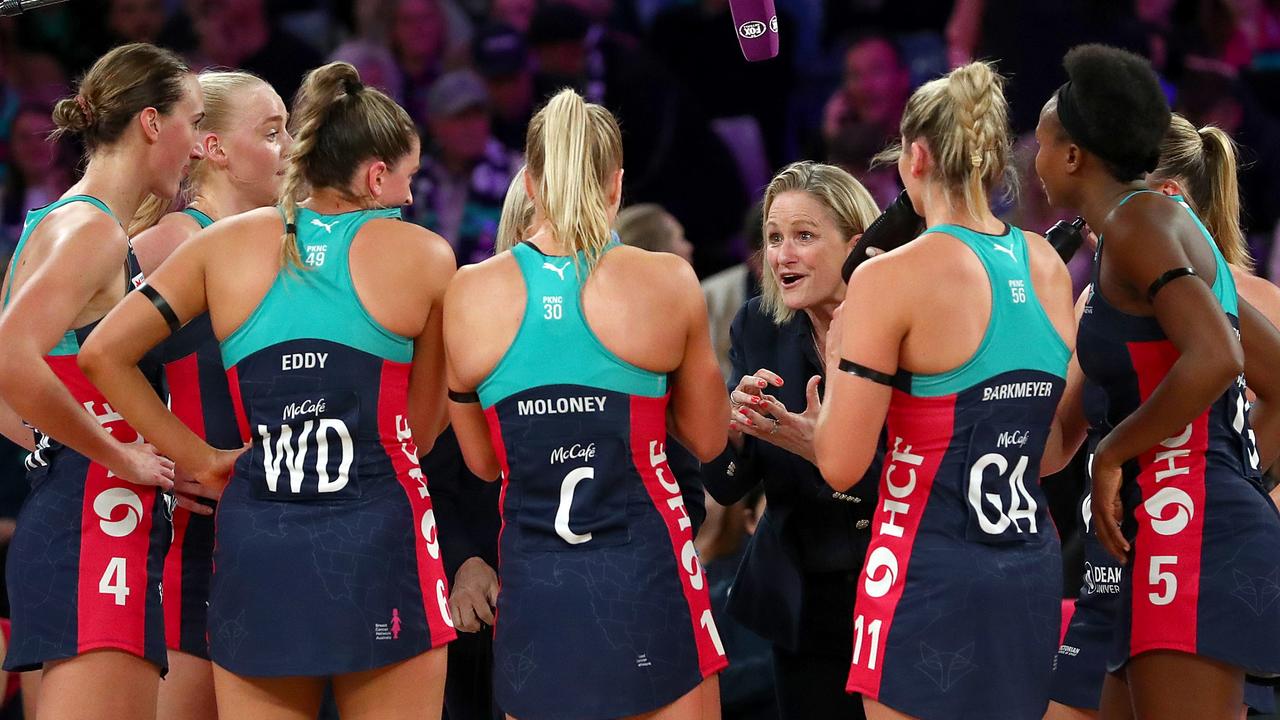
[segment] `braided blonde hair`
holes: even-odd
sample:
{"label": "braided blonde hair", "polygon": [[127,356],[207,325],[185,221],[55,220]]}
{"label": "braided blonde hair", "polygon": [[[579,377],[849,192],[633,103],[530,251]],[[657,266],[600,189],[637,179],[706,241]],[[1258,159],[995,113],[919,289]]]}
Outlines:
{"label": "braided blonde hair", "polygon": [[[1017,190],[1016,173],[1010,162],[1012,142],[1008,118],[1008,105],[1003,93],[1003,79],[987,62],[973,62],[955,69],[946,76],[927,83],[914,92],[906,105],[900,127],[902,138],[907,143],[922,138],[928,145],[935,159],[934,176],[948,189],[948,196],[962,198],[964,207],[971,216],[979,218],[988,210],[990,193],[1002,184],[1009,199],[1015,199]],[[877,161],[896,161],[903,147],[897,146],[878,156]]]}

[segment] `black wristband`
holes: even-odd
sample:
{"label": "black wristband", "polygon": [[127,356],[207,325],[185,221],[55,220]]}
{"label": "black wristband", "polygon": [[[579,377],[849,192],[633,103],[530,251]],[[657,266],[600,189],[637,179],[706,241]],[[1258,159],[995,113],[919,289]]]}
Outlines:
{"label": "black wristband", "polygon": [[158,293],[153,286],[145,283],[137,288],[140,294],[148,299],[159,312],[166,323],[171,334],[178,331],[182,326],[176,314],[165,298]]}
{"label": "black wristband", "polygon": [[459,392],[448,388],[448,399],[453,402],[463,404],[476,403],[480,402],[479,395],[475,392]]}
{"label": "black wristband", "polygon": [[841,358],[838,367],[839,370],[855,376],[864,378],[876,383],[892,387],[893,375],[875,370],[863,365]]}
{"label": "black wristband", "polygon": [[1153,301],[1155,296],[1170,282],[1176,279],[1187,276],[1198,276],[1193,268],[1189,267],[1181,267],[1169,270],[1158,277],[1149,287],[1147,291],[1147,298],[1149,302]]}

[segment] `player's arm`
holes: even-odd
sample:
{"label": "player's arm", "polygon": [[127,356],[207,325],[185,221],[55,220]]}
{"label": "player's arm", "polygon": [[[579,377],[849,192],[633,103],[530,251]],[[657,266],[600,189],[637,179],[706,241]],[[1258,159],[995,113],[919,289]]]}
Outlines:
{"label": "player's arm", "polygon": [[[414,340],[414,356],[410,374],[407,400],[410,426],[420,455],[428,453],[448,423],[448,404],[446,396],[446,366],[443,330],[444,301],[447,289],[457,267],[451,246],[432,232],[427,242],[421,244],[422,262],[411,265],[414,276],[426,284],[429,307],[422,332]],[[423,232],[415,226],[408,226],[419,232]]]}
{"label": "player's arm", "polygon": [[86,211],[85,220],[76,223],[65,217],[50,230],[48,254],[15,293],[0,323],[0,396],[17,414],[56,440],[108,468],[114,474],[134,483],[169,488],[173,481],[173,464],[154,455],[148,448],[119,443],[73,397],[44,359],[98,293],[118,281],[125,258],[125,239],[122,229],[106,214]]}
{"label": "player's arm", "polygon": [[1239,314],[1241,338],[1244,350],[1244,371],[1248,388],[1257,396],[1249,412],[1249,421],[1256,437],[1256,448],[1261,469],[1265,471],[1273,465],[1280,451],[1280,364],[1280,333],[1269,319],[1243,298],[1239,298]]}
{"label": "player's arm", "polygon": [[[1041,462],[1041,475],[1046,476],[1060,471],[1067,465],[1083,443],[1088,431],[1088,421],[1084,413],[1083,402],[1084,375],[1078,361],[1078,356],[1073,352],[1068,367],[1064,393],[1058,405]],[[1077,300],[1075,308],[1075,317],[1078,324],[1092,288],[1086,287]]]}
{"label": "player's arm", "polygon": [[158,223],[135,236],[132,240],[132,247],[144,276],[148,277],[184,242],[200,230],[199,224],[191,217],[180,213],[173,213],[162,218]]}
{"label": "player's arm", "polygon": [[469,301],[473,294],[484,291],[477,274],[482,269],[475,267],[464,267],[457,272],[445,295],[443,315],[443,330],[446,359],[446,379],[449,395],[448,413],[467,467],[476,476],[487,481],[498,480],[501,468],[491,443],[487,421],[478,400],[474,395],[478,385],[478,380],[465,378],[461,371],[467,346],[475,334],[474,308]]}
{"label": "player's arm", "polygon": [[679,310],[685,318],[686,336],[682,362],[670,375],[670,431],[700,462],[710,462],[720,455],[727,443],[729,416],[728,396],[711,342],[705,299],[691,267],[677,258],[672,257],[669,278],[676,286],[675,294]]}
{"label": "player's arm", "polygon": [[814,444],[818,467],[829,485],[839,491],[846,491],[860,480],[873,460],[889,407],[892,391],[889,381],[898,369],[900,347],[909,327],[908,299],[901,290],[912,285],[899,276],[903,265],[899,258],[887,254],[862,263],[851,277],[843,306],[833,319],[826,361],[826,393],[815,430]]}
{"label": "player's arm", "polygon": [[1101,441],[1095,454],[1095,478],[1105,469],[1117,467],[1164,440],[1176,436],[1222,394],[1244,369],[1244,350],[1206,281],[1198,276],[1180,276],[1170,280],[1166,273],[1193,266],[1179,242],[1164,225],[1167,220],[1162,208],[1140,206],[1123,220],[1115,220],[1107,232],[1106,259],[1113,271],[1130,286],[1146,294],[1157,281],[1162,281],[1151,301],[1157,322],[1179,353],[1170,370],[1146,400]]}
{"label": "player's arm", "polygon": [[211,230],[200,233],[177,249],[172,256],[157,269],[140,289],[130,293],[104,318],[80,351],[79,366],[111,404],[139,433],[180,466],[198,482],[219,493],[239,451],[225,453],[214,449],[178,419],[154,391],[137,365],[146,353],[191,319],[207,310],[205,275],[206,258],[216,234],[224,230]]}

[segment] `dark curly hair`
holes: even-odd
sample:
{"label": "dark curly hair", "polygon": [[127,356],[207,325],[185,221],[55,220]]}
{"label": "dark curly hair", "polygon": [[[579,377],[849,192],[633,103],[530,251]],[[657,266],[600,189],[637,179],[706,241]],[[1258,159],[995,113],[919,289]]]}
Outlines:
{"label": "dark curly hair", "polygon": [[1059,120],[1072,140],[1101,159],[1111,174],[1119,181],[1135,181],[1158,165],[1160,146],[1170,122],[1171,112],[1158,77],[1146,59],[1128,51],[1097,44],[1076,46],[1067,53],[1063,63],[1070,80],[1057,91]]}

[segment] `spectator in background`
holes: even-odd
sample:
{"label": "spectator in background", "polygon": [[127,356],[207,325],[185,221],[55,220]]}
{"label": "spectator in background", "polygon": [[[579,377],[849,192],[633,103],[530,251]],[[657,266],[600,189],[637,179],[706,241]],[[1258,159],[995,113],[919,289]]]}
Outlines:
{"label": "spectator in background", "polygon": [[1280,215],[1280,123],[1260,109],[1255,100],[1237,78],[1223,72],[1221,65],[1190,60],[1179,87],[1177,109],[1196,126],[1214,125],[1226,131],[1239,145],[1239,174],[1241,202],[1243,210],[1242,222],[1252,247],[1253,256],[1259,259],[1259,273],[1275,279],[1280,259],[1272,246]]}
{"label": "spectator in background", "polygon": [[644,44],[685,89],[705,116],[712,119],[746,116],[755,119],[764,142],[767,168],[759,183],[767,182],[770,171],[789,160],[786,146],[788,101],[795,86],[794,58],[796,41],[786,10],[779,6],[779,56],[766,62],[748,64],[738,46],[728,0],[698,0],[698,2],[676,4],[656,15]]}
{"label": "spectator in background", "polygon": [[472,70],[457,70],[444,75],[432,85],[427,95],[429,148],[423,153],[421,170],[415,182],[412,220],[444,236],[453,246],[459,265],[482,261],[493,254],[503,199],[511,179],[523,163],[521,155],[506,148],[491,135],[488,91],[482,78]]}
{"label": "spectator in background", "polygon": [[832,95],[823,112],[823,136],[829,146],[855,127],[867,127],[866,135],[880,135],[880,146],[898,136],[902,113],[911,91],[910,70],[892,41],[883,36],[872,34],[853,39],[843,56],[843,74],[840,88]]}
{"label": "spectator in background", "polygon": [[[10,140],[12,124],[22,103],[22,99],[12,78],[12,61],[9,53],[0,52],[0,187],[4,187],[10,172],[11,153]],[[0,35],[0,43],[4,43],[4,38]],[[8,46],[5,44],[0,44],[0,49]],[[1,32],[4,26],[0,26]]]}
{"label": "spectator in background", "polygon": [[394,56],[386,46],[364,39],[355,39],[343,43],[330,54],[329,60],[346,62],[356,67],[364,83],[383,91],[397,103],[403,105],[404,80]]}
{"label": "spectator in background", "polygon": [[538,8],[530,28],[529,45],[535,64],[535,96],[541,98],[566,86],[573,87],[593,102],[601,102],[615,112],[623,129],[624,155],[628,160],[625,188],[627,202],[657,202],[679,219],[690,236],[698,239],[695,249],[696,266],[704,272],[725,266],[729,238],[748,202],[734,160],[683,91],[679,83],[640,52],[611,35],[591,34],[591,20],[575,6],[551,3]]}
{"label": "spectator in background", "polygon": [[65,68],[54,55],[42,53],[26,53],[15,56],[12,60],[14,86],[23,104],[37,104],[51,107],[70,90]]}
{"label": "spectator in background", "polygon": [[878,206],[885,207],[892,203],[902,189],[899,175],[894,163],[877,162],[877,157],[886,145],[886,139],[881,129],[873,125],[858,123],[841,126],[836,135],[826,141],[827,161],[842,168],[860,180],[872,195]]}
{"label": "spectator in background", "polygon": [[654,252],[664,252],[678,255],[691,264],[693,256],[693,246],[685,237],[683,226],[669,213],[656,203],[643,203],[630,206],[620,212],[615,221],[615,228],[623,244]]}
{"label": "spectator in background", "polygon": [[192,64],[201,67],[216,66],[242,69],[265,79],[283,98],[290,99],[295,95],[304,75],[322,63],[322,58],[306,43],[277,28],[268,18],[264,0],[196,0],[193,7],[193,24],[198,40]]}
{"label": "spectator in background", "polygon": [[733,376],[733,365],[730,358],[731,328],[734,319],[747,301],[759,295],[761,291],[760,283],[762,266],[763,228],[762,206],[757,201],[748,211],[743,221],[742,234],[747,242],[749,253],[745,261],[706,278],[701,284],[708,311],[709,323],[713,346],[726,381],[737,380]]}
{"label": "spectator in background", "polygon": [[9,180],[4,190],[3,203],[0,207],[0,256],[10,256],[22,231],[24,219],[29,209],[42,207],[58,199],[72,183],[71,165],[61,144],[46,140],[55,129],[49,106],[26,105],[18,113],[13,125],[11,139],[12,165]]}
{"label": "spectator in background", "polygon": [[534,13],[537,6],[536,0],[493,0],[490,12],[490,20],[507,25],[523,35],[528,34]]}
{"label": "spectator in background", "polygon": [[403,77],[405,106],[419,127],[426,127],[429,108],[428,90],[441,72],[446,50],[446,16],[438,0],[395,0],[390,36],[391,47]]}
{"label": "spectator in background", "polygon": [[491,128],[493,135],[507,147],[516,150],[523,149],[528,125],[534,110],[533,73],[526,44],[522,34],[508,25],[492,24],[480,30],[475,39],[473,47],[475,69],[485,78],[491,102]]}
{"label": "spectator in background", "polygon": [[134,42],[143,42],[154,43],[164,29],[167,16],[164,0],[109,0],[106,21],[113,45]]}

